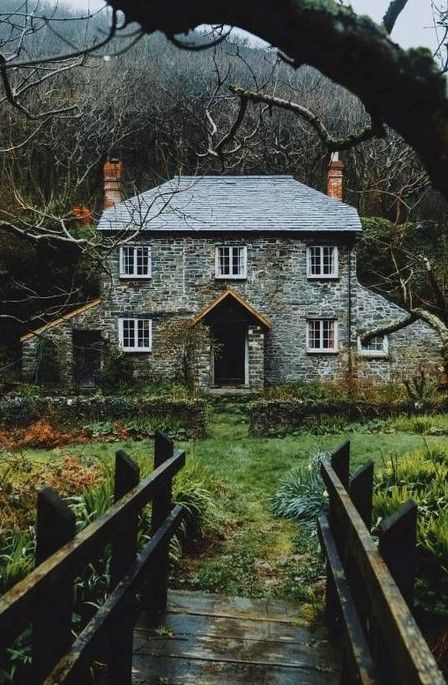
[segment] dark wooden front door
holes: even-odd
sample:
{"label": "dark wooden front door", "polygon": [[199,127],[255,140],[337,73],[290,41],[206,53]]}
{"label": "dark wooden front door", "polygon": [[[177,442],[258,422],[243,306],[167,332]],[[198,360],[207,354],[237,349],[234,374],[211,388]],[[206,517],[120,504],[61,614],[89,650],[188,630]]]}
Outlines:
{"label": "dark wooden front door", "polygon": [[247,328],[242,322],[229,322],[216,323],[213,331],[216,342],[216,348],[214,356],[214,384],[222,386],[245,385],[245,379],[246,336]]}
{"label": "dark wooden front door", "polygon": [[74,364],[74,376],[75,384],[80,387],[89,388],[94,387],[96,383],[96,377],[100,368],[101,358],[101,339],[99,331],[74,331],[73,336]]}

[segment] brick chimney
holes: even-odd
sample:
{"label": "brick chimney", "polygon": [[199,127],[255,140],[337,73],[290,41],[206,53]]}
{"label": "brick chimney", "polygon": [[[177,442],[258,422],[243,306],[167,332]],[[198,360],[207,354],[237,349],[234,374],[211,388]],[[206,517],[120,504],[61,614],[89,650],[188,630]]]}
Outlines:
{"label": "brick chimney", "polygon": [[103,207],[106,209],[124,200],[123,188],[122,187],[123,164],[120,159],[113,158],[113,159],[106,161],[103,167],[104,185],[104,194]]}
{"label": "brick chimney", "polygon": [[331,197],[335,198],[341,201],[343,200],[343,174],[344,166],[343,162],[339,160],[339,152],[334,152],[332,153],[328,171],[327,194]]}

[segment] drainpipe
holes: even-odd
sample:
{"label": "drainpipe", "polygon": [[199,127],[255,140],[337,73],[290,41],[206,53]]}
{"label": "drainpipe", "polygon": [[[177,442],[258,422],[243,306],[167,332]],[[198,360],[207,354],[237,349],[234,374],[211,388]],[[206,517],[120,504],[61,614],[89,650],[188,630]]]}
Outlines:
{"label": "drainpipe", "polygon": [[352,358],[352,262],[351,264],[352,256],[352,246],[350,245],[348,252],[348,362],[349,376],[352,380],[353,363]]}

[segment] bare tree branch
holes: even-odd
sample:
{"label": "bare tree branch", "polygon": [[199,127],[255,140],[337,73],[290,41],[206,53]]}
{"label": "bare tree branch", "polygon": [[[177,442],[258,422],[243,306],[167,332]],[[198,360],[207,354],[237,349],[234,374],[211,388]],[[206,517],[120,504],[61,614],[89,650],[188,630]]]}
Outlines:
{"label": "bare tree branch", "polygon": [[427,169],[435,186],[448,198],[448,104],[445,81],[428,50],[421,49],[405,51],[386,37],[384,29],[365,17],[358,16],[351,9],[330,1],[314,0],[279,0],[274,3],[267,0],[248,0],[244,3],[239,0],[174,0],[148,0],[144,3],[133,0],[108,0],[113,7],[124,12],[128,21],[137,21],[148,34],[158,29],[171,35],[184,33],[202,24],[221,24],[237,26],[259,36],[289,56],[295,65],[309,64],[350,90],[361,99],[372,119],[381,121],[393,128],[416,149]]}
{"label": "bare tree branch", "polygon": [[[235,86],[229,86],[230,91],[237,95],[243,101],[249,101],[262,103],[280,108],[292,112],[306,121],[311,125],[319,137],[331,152],[346,150],[360,143],[375,137],[385,137],[386,133],[384,126],[380,122],[372,120],[372,123],[359,132],[351,134],[343,138],[334,138],[330,133],[315,113],[303,106],[295,102],[259,92],[254,92]],[[233,128],[233,134],[238,128]]]}
{"label": "bare tree branch", "polygon": [[389,34],[391,33],[399,16],[406,6],[408,1],[409,0],[391,0],[390,4],[384,16],[383,21],[383,25]]}

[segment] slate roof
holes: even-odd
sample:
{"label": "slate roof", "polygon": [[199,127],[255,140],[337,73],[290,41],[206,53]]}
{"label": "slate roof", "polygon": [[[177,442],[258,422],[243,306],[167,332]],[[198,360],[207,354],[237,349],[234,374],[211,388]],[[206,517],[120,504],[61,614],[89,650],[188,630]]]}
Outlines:
{"label": "slate roof", "polygon": [[361,231],[361,223],[356,209],[309,187],[297,181],[291,176],[180,176],[122,202],[104,211],[98,225],[99,230],[117,231],[128,230],[137,227],[144,230],[165,231],[286,231]]}

